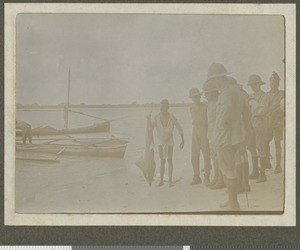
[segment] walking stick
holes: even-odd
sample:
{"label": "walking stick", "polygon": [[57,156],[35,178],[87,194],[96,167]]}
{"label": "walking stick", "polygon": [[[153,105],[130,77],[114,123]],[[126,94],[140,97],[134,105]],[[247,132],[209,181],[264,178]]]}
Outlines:
{"label": "walking stick", "polygon": [[248,209],[249,207],[248,194],[246,187],[245,189],[245,193],[247,204]]}
{"label": "walking stick", "polygon": [[245,151],[244,155],[243,159],[244,157],[244,160],[242,166],[242,178],[244,189],[246,199],[247,203],[247,207],[249,208],[249,204],[248,195],[246,181],[245,164],[247,164],[248,160],[247,155],[247,151]]}

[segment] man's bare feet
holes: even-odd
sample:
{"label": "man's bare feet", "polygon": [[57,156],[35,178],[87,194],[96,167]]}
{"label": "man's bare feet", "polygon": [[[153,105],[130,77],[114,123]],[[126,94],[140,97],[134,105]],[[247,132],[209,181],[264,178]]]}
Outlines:
{"label": "man's bare feet", "polygon": [[162,182],[158,182],[160,183],[155,186],[160,187],[164,185],[163,181],[160,181]]}
{"label": "man's bare feet", "polygon": [[168,183],[169,187],[173,187],[174,185],[174,183],[172,182],[170,182]]}

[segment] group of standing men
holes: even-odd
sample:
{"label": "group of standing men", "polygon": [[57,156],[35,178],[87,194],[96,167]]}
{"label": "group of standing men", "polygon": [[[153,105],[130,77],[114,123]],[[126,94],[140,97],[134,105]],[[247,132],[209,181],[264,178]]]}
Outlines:
{"label": "group of standing men", "polygon": [[[194,175],[191,185],[201,184],[202,180],[200,176],[200,152],[202,151],[204,162],[204,184],[212,189],[227,188],[228,201],[219,205],[226,210],[240,210],[237,195],[238,193],[251,191],[248,179],[255,179],[258,184],[267,181],[265,170],[272,168],[270,161],[270,143],[274,137],[276,152],[276,165],[274,173],[281,173],[281,142],[283,138],[284,118],[284,91],[279,90],[280,79],[277,73],[273,72],[270,78],[270,92],[264,92],[260,87],[265,84],[259,75],[253,74],[248,79],[248,84],[253,92],[250,96],[243,88],[231,75],[221,63],[213,63],[208,70],[207,79],[202,87],[202,93],[196,88],[190,89],[189,96],[193,102],[190,108],[193,126],[192,135],[192,152],[191,159]],[[182,128],[174,115],[168,112],[169,104],[167,100],[162,100],[161,105],[161,110],[152,123],[150,115],[147,122],[151,122],[152,127],[156,128],[159,141],[159,153],[161,161],[160,181],[159,186],[163,185],[164,168],[167,160],[169,167],[169,185],[172,186],[172,179],[173,165],[172,161],[174,140],[172,135],[175,126],[182,138],[181,147],[184,147],[184,137]],[[247,150],[250,152],[252,160],[252,172],[249,176],[249,164]],[[207,102],[201,102],[201,94],[204,94]],[[210,179],[212,165],[214,170],[214,178]]]}

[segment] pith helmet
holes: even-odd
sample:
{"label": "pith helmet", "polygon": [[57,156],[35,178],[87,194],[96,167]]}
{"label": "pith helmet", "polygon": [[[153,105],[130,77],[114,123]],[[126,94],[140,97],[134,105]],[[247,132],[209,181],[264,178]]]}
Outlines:
{"label": "pith helmet", "polygon": [[227,77],[229,83],[235,85],[237,85],[238,84],[236,79],[232,77]]}
{"label": "pith helmet", "polygon": [[263,82],[260,76],[255,74],[251,74],[253,75],[249,76],[247,85],[251,85],[256,84],[263,85],[266,83],[264,82]]}
{"label": "pith helmet", "polygon": [[228,72],[224,66],[220,63],[212,63],[210,67],[208,69],[207,80],[205,81],[208,81],[214,78],[225,76],[226,76],[233,73],[232,72]]}
{"label": "pith helmet", "polygon": [[202,91],[204,93],[212,92],[216,91],[220,91],[219,90],[215,85],[214,83],[210,82],[206,82],[203,84]]}
{"label": "pith helmet", "polygon": [[280,81],[280,78],[278,74],[276,73],[278,72],[273,71],[271,77],[269,78],[274,78],[274,80],[279,81]]}
{"label": "pith helmet", "polygon": [[199,90],[197,89],[199,88],[191,88],[189,92],[189,97],[191,98],[196,96],[200,96],[201,94]]}
{"label": "pith helmet", "polygon": [[167,99],[163,99],[160,103],[161,105],[165,105],[169,107],[169,101]]}

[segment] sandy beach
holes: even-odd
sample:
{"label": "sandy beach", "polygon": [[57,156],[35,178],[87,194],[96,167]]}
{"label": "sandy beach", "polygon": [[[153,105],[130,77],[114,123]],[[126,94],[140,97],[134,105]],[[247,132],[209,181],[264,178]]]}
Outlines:
{"label": "sandy beach", "polygon": [[[219,203],[226,200],[225,189],[219,190],[211,190],[203,185],[189,186],[192,176],[192,167],[183,160],[182,152],[175,153],[174,180],[177,181],[174,187],[168,187],[167,183],[161,187],[156,187],[159,169],[157,166],[155,180],[151,188],[146,182],[139,168],[133,164],[128,164],[125,159],[110,159],[106,165],[99,165],[99,158],[75,158],[61,157],[59,163],[55,164],[26,162],[17,160],[16,169],[16,212],[21,213],[119,213],[188,212],[220,211]],[[248,194],[249,207],[248,208],[245,194],[239,194],[239,200],[242,211],[281,211],[283,206],[283,174],[273,174],[273,170],[267,170],[268,182],[257,184],[254,179],[250,181],[251,190]]]}
{"label": "sandy beach", "polygon": [[[100,115],[106,113],[114,119],[126,115],[126,118],[114,121],[111,125],[111,132],[118,136],[128,138],[128,145],[124,159],[59,156],[59,163],[53,164],[29,161],[16,160],[16,212],[21,213],[118,213],[191,212],[220,211],[219,204],[227,199],[225,189],[219,190],[211,190],[203,185],[189,186],[193,173],[190,157],[191,153],[191,120],[188,108],[171,108],[171,112],[176,116],[183,127],[185,134],[185,146],[183,150],[179,149],[179,137],[177,131],[174,132],[175,145],[174,150],[174,163],[173,180],[177,181],[174,187],[170,188],[167,182],[162,187],[156,187],[159,177],[159,161],[156,147],[155,149],[156,171],[155,179],[151,187],[146,183],[141,170],[134,164],[143,154],[145,146],[145,136],[146,120],[145,115],[150,111],[140,108],[134,109],[113,109],[89,110],[90,114]],[[248,194],[249,206],[248,208],[245,193],[238,196],[242,211],[282,211],[284,190],[284,173],[274,175],[272,170],[267,170],[268,182],[256,184],[254,180],[250,180],[251,190]],[[53,121],[60,121],[60,113],[33,113],[18,113],[21,120],[31,119],[33,127],[51,123],[57,127],[62,124],[54,124]],[[72,117],[73,124],[78,125],[83,120]],[[271,147],[271,156],[275,155],[273,141]],[[203,159],[201,155],[200,167],[203,168]],[[274,169],[275,165],[274,157],[271,161]],[[95,137],[106,136],[98,133]],[[166,169],[165,176],[165,182],[168,177]],[[48,154],[48,158],[56,158]],[[159,111],[154,109],[153,114]],[[251,156],[249,159],[251,168]]]}

